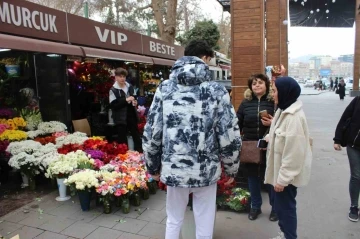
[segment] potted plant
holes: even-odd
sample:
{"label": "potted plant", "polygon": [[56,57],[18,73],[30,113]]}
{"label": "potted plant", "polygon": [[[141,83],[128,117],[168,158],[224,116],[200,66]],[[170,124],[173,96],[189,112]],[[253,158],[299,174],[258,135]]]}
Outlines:
{"label": "potted plant", "polygon": [[5,65],[6,71],[7,72],[9,76],[19,76],[20,74],[20,67],[19,63],[20,59],[18,58],[3,58],[0,62],[1,63]]}
{"label": "potted plant", "polygon": [[90,209],[90,204],[91,194],[93,189],[98,187],[99,186],[99,182],[97,176],[97,172],[93,170],[87,169],[85,169],[85,170],[77,172],[64,181],[65,185],[69,185],[73,190],[76,190],[79,196],[80,203],[81,205],[82,211],[89,211]]}

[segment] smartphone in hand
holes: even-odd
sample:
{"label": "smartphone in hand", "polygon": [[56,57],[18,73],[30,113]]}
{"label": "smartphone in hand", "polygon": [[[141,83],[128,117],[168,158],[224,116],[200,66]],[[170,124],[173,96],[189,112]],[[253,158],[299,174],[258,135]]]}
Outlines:
{"label": "smartphone in hand", "polygon": [[267,110],[262,110],[264,111],[260,111],[259,114],[261,118],[269,118],[269,113],[268,115]]}

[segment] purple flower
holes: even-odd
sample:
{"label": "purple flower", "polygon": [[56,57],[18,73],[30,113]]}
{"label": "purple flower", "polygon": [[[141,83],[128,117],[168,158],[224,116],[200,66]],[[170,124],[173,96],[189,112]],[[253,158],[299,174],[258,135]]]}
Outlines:
{"label": "purple flower", "polygon": [[102,151],[98,150],[86,150],[85,152],[91,156],[91,158],[96,159],[102,159],[104,157],[104,153]]}
{"label": "purple flower", "polygon": [[14,117],[15,116],[15,112],[11,109],[0,109],[0,118],[10,119]]}

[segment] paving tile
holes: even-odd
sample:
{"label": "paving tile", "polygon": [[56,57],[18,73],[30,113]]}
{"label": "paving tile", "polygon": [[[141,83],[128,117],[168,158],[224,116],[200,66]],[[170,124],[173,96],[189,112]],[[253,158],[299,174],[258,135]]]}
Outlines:
{"label": "paving tile", "polygon": [[138,217],[138,219],[147,221],[151,222],[155,222],[160,223],[163,221],[166,216],[166,212],[162,211],[155,210],[149,209],[145,211]]}
{"label": "paving tile", "polygon": [[125,221],[126,222],[116,224],[113,228],[114,229],[126,232],[135,233],[137,233],[148,224],[148,222],[140,220],[130,218],[126,218]]}
{"label": "paving tile", "polygon": [[101,227],[99,227],[93,232],[84,239],[98,239],[102,238],[107,239],[118,239],[122,234],[122,232],[115,230],[107,228]]}
{"label": "paving tile", "polygon": [[45,231],[45,232],[41,234],[34,238],[35,239],[67,239],[68,237],[64,235],[61,235],[56,233]]}
{"label": "paving tile", "polygon": [[88,223],[90,223],[99,226],[103,227],[110,228],[114,227],[118,222],[118,220],[124,219],[123,218],[117,215],[107,214],[101,214],[101,215],[97,217]]}
{"label": "paving tile", "polygon": [[59,233],[76,222],[77,221],[70,219],[66,218],[60,218],[56,217],[47,221],[47,222],[38,227],[39,228],[48,231],[52,232]]}
{"label": "paving tile", "polygon": [[149,237],[143,236],[138,235],[129,233],[124,233],[117,239],[149,239]]}
{"label": "paving tile", "polygon": [[40,202],[36,201],[26,206],[31,210],[36,211],[40,208],[41,209],[45,212],[48,212],[64,204],[62,203],[64,202],[59,202],[54,199],[51,200],[43,201]]}
{"label": "paving tile", "polygon": [[77,221],[81,221],[87,223],[91,221],[97,217],[102,214],[102,209],[92,209],[94,210],[86,211],[77,211],[67,217],[68,218]]}
{"label": "paving tile", "polygon": [[166,225],[167,219],[167,217],[165,217],[161,223],[162,224]]}
{"label": "paving tile", "polygon": [[35,214],[30,216],[23,220],[17,223],[24,225],[37,228],[38,227],[43,224],[52,219],[56,219],[56,216],[51,215],[43,213],[44,214],[37,213]]}
{"label": "paving tile", "polygon": [[3,235],[4,236],[9,234],[22,227],[23,225],[18,224],[10,222],[4,221],[0,223],[0,235]]}
{"label": "paving tile", "polygon": [[[13,213],[11,213],[3,217],[1,220],[4,220],[10,222],[18,223],[20,221],[24,220],[24,219],[34,215],[37,215],[38,213],[33,211],[25,210],[18,210]],[[27,212],[24,212],[25,211]]]}
{"label": "paving tile", "polygon": [[98,228],[98,226],[86,223],[80,222],[76,222],[76,223],[67,228],[61,232],[61,234],[77,238],[84,238],[90,234]]}
{"label": "paving tile", "polygon": [[148,224],[138,233],[139,235],[148,236],[152,238],[154,238],[163,239],[165,236],[165,232],[166,226],[162,224],[150,222],[149,224]]}
{"label": "paving tile", "polygon": [[74,205],[61,205],[61,206],[54,209],[48,212],[49,214],[61,217],[65,217],[64,218],[74,214],[80,212],[81,210],[80,206]]}
{"label": "paving tile", "polygon": [[20,228],[12,233],[8,235],[8,238],[11,238],[17,235],[19,235],[20,239],[32,239],[41,234],[45,231],[41,230],[35,228],[24,226],[21,228]]}
{"label": "paving tile", "polygon": [[142,201],[142,203],[141,207],[143,207],[155,210],[160,210],[164,209],[166,205],[166,201],[164,200],[152,200],[150,196],[150,199],[145,201]]}
{"label": "paving tile", "polygon": [[121,209],[120,209],[113,214],[121,216],[123,217],[136,219],[147,209],[144,207],[131,207],[130,209],[130,213],[126,214],[123,213]]}

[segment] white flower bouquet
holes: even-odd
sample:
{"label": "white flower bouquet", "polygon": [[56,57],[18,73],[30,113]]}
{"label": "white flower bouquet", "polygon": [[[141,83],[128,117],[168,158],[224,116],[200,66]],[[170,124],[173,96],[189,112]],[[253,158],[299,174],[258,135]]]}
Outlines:
{"label": "white flower bouquet", "polygon": [[67,130],[67,126],[64,124],[60,122],[56,121],[52,121],[48,122],[43,122],[39,123],[38,128],[38,130],[40,130],[46,133],[46,134],[50,134],[58,132],[63,132]]}
{"label": "white flower bouquet", "polygon": [[41,135],[46,135],[46,133],[44,131],[40,130],[33,130],[35,131],[30,131],[26,132],[26,133],[28,137],[28,138],[33,139]]}
{"label": "white flower bouquet", "polygon": [[35,152],[39,149],[40,149],[42,145],[38,142],[36,142],[32,140],[24,140],[26,141],[15,142],[11,142],[8,146],[6,150],[9,153],[14,156],[22,152],[28,153],[29,154],[33,154],[33,152]]}
{"label": "white flower bouquet", "polygon": [[88,169],[86,169],[86,170],[78,172],[72,175],[67,179],[63,182],[67,185],[80,191],[84,190],[88,190],[88,191],[99,186],[98,175],[96,171]]}
{"label": "white flower bouquet", "polygon": [[8,163],[13,168],[21,170],[24,174],[31,176],[32,176],[36,175],[40,173],[41,159],[38,157],[33,156],[35,155],[27,154],[26,152],[22,152],[18,154],[11,157]]}
{"label": "white flower bouquet", "polygon": [[73,144],[77,144],[82,145],[88,138],[86,134],[87,133],[76,132],[75,133],[64,136],[63,136],[56,138],[56,145],[59,149],[60,148],[64,145]]}

